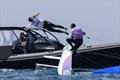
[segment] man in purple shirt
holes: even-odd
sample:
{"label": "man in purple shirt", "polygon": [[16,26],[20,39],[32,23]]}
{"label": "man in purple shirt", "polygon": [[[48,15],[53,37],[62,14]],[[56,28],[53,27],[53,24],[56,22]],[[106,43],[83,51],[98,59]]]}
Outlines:
{"label": "man in purple shirt", "polygon": [[66,41],[70,44],[72,48],[70,49],[74,52],[72,53],[76,53],[77,49],[82,45],[83,41],[83,35],[85,35],[85,31],[84,33],[79,26],[77,28],[76,26],[73,22],[71,25],[71,30],[72,28],[71,33],[71,38],[67,38]]}

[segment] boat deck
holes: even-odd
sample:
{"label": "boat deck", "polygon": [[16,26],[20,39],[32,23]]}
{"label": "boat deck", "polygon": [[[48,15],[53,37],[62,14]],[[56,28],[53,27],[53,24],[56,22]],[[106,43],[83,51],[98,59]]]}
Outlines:
{"label": "boat deck", "polygon": [[[77,53],[80,53],[89,52],[87,53],[92,52],[97,52],[95,53],[99,52],[102,52],[102,50],[110,49],[117,48],[118,49],[119,47],[119,50],[115,52],[118,54],[120,54],[120,47],[120,43],[113,43],[111,44],[105,44],[99,45],[95,45],[91,47],[92,46],[83,47],[78,49]],[[57,51],[50,51],[46,52],[34,53],[30,53],[26,55],[27,54],[22,54],[10,56],[7,61],[18,60],[26,58],[24,59],[30,59],[31,58],[32,59],[37,58],[41,58],[46,55],[55,55],[53,56],[61,55],[62,51],[63,50],[59,50]],[[120,55],[116,57],[120,58]],[[112,53],[108,51],[106,51],[109,53]]]}
{"label": "boat deck", "polygon": [[[115,66],[120,65],[120,43],[114,43],[110,44],[106,44],[90,46],[84,47],[80,47],[77,52],[77,56],[73,57],[73,63],[72,61],[73,65],[71,65],[75,68],[103,68],[111,66]],[[54,66],[54,67],[58,66],[58,64],[60,59],[61,53],[62,55],[62,50],[59,50],[55,51],[51,51],[35,53],[18,54],[10,56],[9,58],[4,61],[1,60],[0,63],[0,68],[23,68],[21,69],[26,68],[32,68],[36,66],[36,63],[40,64],[40,66]]]}

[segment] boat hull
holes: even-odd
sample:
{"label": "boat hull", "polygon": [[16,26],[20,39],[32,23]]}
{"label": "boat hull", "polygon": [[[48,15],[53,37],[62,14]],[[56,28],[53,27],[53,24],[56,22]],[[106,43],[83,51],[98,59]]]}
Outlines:
{"label": "boat hull", "polygon": [[[72,68],[92,68],[97,69],[109,67],[115,66],[119,66],[120,64],[120,51],[119,49],[120,47],[117,47],[113,48],[98,50],[83,52],[79,52],[74,55],[73,55],[72,59],[73,57],[72,61],[73,59],[72,64]],[[47,53],[42,54],[44,53],[38,53],[28,54],[13,56],[9,58],[7,59],[9,60],[1,61],[0,64],[0,68],[35,68],[37,62],[38,63],[43,64],[47,64],[51,65],[58,66],[59,60],[51,59],[49,59],[42,56],[47,55],[59,56],[59,57],[61,56],[61,52],[53,53],[45,52]]]}

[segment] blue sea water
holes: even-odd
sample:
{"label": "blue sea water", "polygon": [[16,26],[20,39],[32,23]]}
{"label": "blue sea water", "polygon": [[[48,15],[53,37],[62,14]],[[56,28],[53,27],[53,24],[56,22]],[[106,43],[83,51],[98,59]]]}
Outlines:
{"label": "blue sea water", "polygon": [[0,69],[0,80],[120,80],[120,74],[102,74],[104,75],[100,74],[90,74],[93,72],[80,72],[82,71],[78,72],[75,72],[73,75],[69,76],[59,76],[57,73],[57,69],[51,68],[46,69],[48,68],[42,68],[40,69],[34,69],[36,70],[28,69]]}

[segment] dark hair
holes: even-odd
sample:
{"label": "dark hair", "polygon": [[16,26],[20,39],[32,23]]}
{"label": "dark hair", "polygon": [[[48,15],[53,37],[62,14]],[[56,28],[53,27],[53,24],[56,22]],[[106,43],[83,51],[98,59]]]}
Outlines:
{"label": "dark hair", "polygon": [[32,19],[34,18],[30,17],[29,16],[28,21],[32,22],[34,20]]}
{"label": "dark hair", "polygon": [[76,27],[75,23],[72,23],[71,25],[71,29],[72,28]]}
{"label": "dark hair", "polygon": [[20,35],[24,35],[24,32],[21,32]]}

